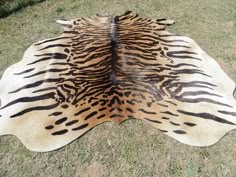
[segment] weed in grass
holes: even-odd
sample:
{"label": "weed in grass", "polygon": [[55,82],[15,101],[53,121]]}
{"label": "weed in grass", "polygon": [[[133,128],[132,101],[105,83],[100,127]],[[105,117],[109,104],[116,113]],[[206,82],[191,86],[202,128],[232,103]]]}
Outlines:
{"label": "weed in grass", "polygon": [[204,160],[205,159],[209,159],[210,155],[207,148],[201,148],[199,154],[202,158]]}
{"label": "weed in grass", "polygon": [[194,164],[194,163],[191,159],[190,161],[186,168],[186,176],[189,177],[197,177],[200,172],[201,172],[201,168],[197,166],[199,165],[198,164]]}
{"label": "weed in grass", "polygon": [[170,163],[169,161],[168,170],[169,171],[167,171],[170,176],[173,177],[182,177],[183,175],[183,170],[181,166],[180,166],[178,162],[172,161]]}
{"label": "weed in grass", "polygon": [[56,11],[58,14],[63,12],[64,9],[60,7],[59,6],[56,10]]}

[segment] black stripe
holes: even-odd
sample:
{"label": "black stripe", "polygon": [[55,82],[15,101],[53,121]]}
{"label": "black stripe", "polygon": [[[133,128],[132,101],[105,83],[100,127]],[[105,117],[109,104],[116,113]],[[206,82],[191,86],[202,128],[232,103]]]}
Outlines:
{"label": "black stripe", "polygon": [[72,37],[57,37],[59,38],[54,38],[46,40],[45,40],[41,42],[36,43],[35,46],[36,46],[49,42],[51,42],[63,39],[68,39]]}
{"label": "black stripe", "polygon": [[99,111],[102,111],[108,109],[106,108],[100,108]]}
{"label": "black stripe", "polygon": [[191,127],[196,126],[196,124],[189,122],[184,122],[184,124],[190,126]]}
{"label": "black stripe", "polygon": [[106,116],[107,115],[103,114],[99,116],[98,115],[97,119],[100,119]]}
{"label": "black stripe", "polygon": [[118,114],[114,114],[110,116],[110,118],[121,117],[125,117],[125,116]]}
{"label": "black stripe", "polygon": [[177,126],[181,126],[179,125],[181,124],[177,123],[170,121],[171,124]]}
{"label": "black stripe", "polygon": [[55,99],[55,93],[51,92],[53,93],[50,93],[42,95],[31,97],[25,97],[19,98],[13,101],[12,101],[1,108],[0,109],[4,109],[5,108],[13,105],[18,103],[31,102],[40,101],[42,100]]}
{"label": "black stripe", "polygon": [[173,132],[177,134],[188,134],[184,131],[180,130],[174,130]]}
{"label": "black stripe", "polygon": [[55,112],[51,114],[48,115],[51,116],[57,116],[62,114],[62,112]]}
{"label": "black stripe", "polygon": [[91,118],[97,114],[99,112],[95,111],[86,116],[84,120],[90,119]]}
{"label": "black stripe", "polygon": [[67,120],[67,117],[64,117],[60,119],[55,122],[56,126],[57,125],[61,124]]}
{"label": "black stripe", "polygon": [[83,109],[73,115],[76,116],[77,116],[81,114],[86,111],[90,110],[92,108],[89,107],[84,109]]}
{"label": "black stripe", "polygon": [[162,122],[155,120],[150,119],[148,118],[144,118],[145,120],[156,123],[161,124],[162,124]]}
{"label": "black stripe", "polygon": [[85,124],[84,124],[78,127],[71,129],[74,131],[80,130],[85,128],[90,124],[87,123]]}
{"label": "black stripe", "polygon": [[38,50],[39,51],[43,50],[54,47],[70,47],[70,45],[60,44],[51,44],[53,45],[49,45],[43,48]]}
{"label": "black stripe", "polygon": [[28,69],[19,73],[14,73],[14,75],[19,75],[24,74],[30,72],[34,70],[34,68],[30,68],[32,69]]}
{"label": "black stripe", "polygon": [[118,107],[113,107],[113,108],[109,110],[109,112],[113,112],[114,110],[118,110],[120,112],[124,111]]}
{"label": "black stripe", "polygon": [[54,126],[52,125],[48,125],[50,126],[46,126],[45,129],[50,130],[54,128]]}
{"label": "black stripe", "polygon": [[31,78],[31,77],[43,74],[51,72],[55,72],[53,73],[58,72],[60,72],[68,70],[67,68],[65,69],[50,69],[38,72],[28,76],[23,77],[26,78]]}
{"label": "black stripe", "polygon": [[93,103],[92,102],[91,106],[95,106],[99,104],[99,101],[97,101]]}
{"label": "black stripe", "polygon": [[169,131],[165,130],[159,129],[161,132],[166,133]]}
{"label": "black stripe", "polygon": [[126,110],[132,113],[134,113],[134,111],[130,108],[126,108]]}
{"label": "black stripe", "polygon": [[197,113],[189,112],[181,110],[177,110],[178,112],[183,114],[186,115],[192,116],[200,118],[212,120],[217,122],[231,125],[236,125],[236,124],[235,124],[232,122],[226,120],[220,117],[207,113]]}
{"label": "black stripe", "polygon": [[175,58],[186,59],[193,59],[202,61],[202,59],[195,57],[193,57],[189,55],[177,55],[180,54],[197,54],[195,52],[183,51],[170,51],[165,54],[169,57]]}
{"label": "black stripe", "polygon": [[40,89],[36,90],[31,93],[34,93],[41,92],[45,91],[54,90],[57,88],[55,87],[46,87],[48,88]]}
{"label": "black stripe", "polygon": [[159,18],[161,19],[156,19],[156,22],[166,21],[168,19],[164,18]]}
{"label": "black stripe", "polygon": [[80,121],[78,120],[73,120],[71,121],[67,123],[66,122],[66,126],[70,126]]}
{"label": "black stripe", "polygon": [[217,111],[220,113],[233,116],[236,116],[236,112],[232,112],[224,111]]}
{"label": "black stripe", "polygon": [[212,96],[223,97],[217,94],[212,93],[204,91],[195,91],[193,92],[185,92],[179,96],[181,96],[181,97],[186,96],[190,96],[205,95],[211,95]]}
{"label": "black stripe", "polygon": [[180,63],[181,64],[173,65],[166,64],[166,66],[173,68],[178,68],[184,66],[189,66],[193,67],[198,68],[197,66],[192,64]]}
{"label": "black stripe", "polygon": [[227,104],[222,103],[217,101],[206,98],[196,98],[192,99],[184,98],[177,96],[175,96],[175,99],[179,100],[178,101],[190,103],[194,103],[205,102],[219,105],[228,107],[233,108],[233,107]]}
{"label": "black stripe", "polygon": [[[161,43],[162,45],[170,47],[180,47],[187,48],[191,48],[191,47],[183,45],[174,45]],[[164,36],[165,35],[160,35],[160,37]]]}
{"label": "black stripe", "polygon": [[12,118],[13,118],[24,115],[25,114],[33,111],[44,110],[50,110],[55,108],[59,105],[57,102],[56,104],[45,106],[41,106],[31,107],[22,111],[19,112],[9,117]]}
{"label": "black stripe", "polygon": [[68,130],[66,129],[58,131],[52,133],[52,135],[62,135],[68,132]]}
{"label": "black stripe", "polygon": [[57,59],[61,59],[59,60],[64,59],[68,58],[67,57],[67,56],[66,54],[58,53],[45,53],[47,54],[35,55],[36,57],[45,56],[45,57],[39,59],[27,64],[27,65],[31,65],[36,63],[48,60]]}
{"label": "black stripe", "polygon": [[9,95],[11,93],[15,93],[25,89],[37,87],[43,84],[43,83],[47,83],[54,82],[56,83],[61,81],[61,78],[56,79],[58,78],[54,79],[48,79],[37,81],[31,84],[24,85],[24,86],[16,90],[9,92]]}
{"label": "black stripe", "polygon": [[171,101],[166,100],[164,101],[173,105],[177,106],[177,104]]}
{"label": "black stripe", "polygon": [[173,74],[174,75],[178,74],[176,75],[183,74],[199,74],[209,77],[213,77],[204,73],[203,72],[203,71],[195,69],[182,69],[180,70],[172,70],[174,71],[169,73],[171,76]]}
{"label": "black stripe", "polygon": [[137,110],[147,114],[156,114],[156,112],[152,112],[145,110],[141,108]]}
{"label": "black stripe", "polygon": [[159,112],[161,113],[170,115],[174,116],[178,116],[178,115],[168,111],[164,111],[166,112]]}

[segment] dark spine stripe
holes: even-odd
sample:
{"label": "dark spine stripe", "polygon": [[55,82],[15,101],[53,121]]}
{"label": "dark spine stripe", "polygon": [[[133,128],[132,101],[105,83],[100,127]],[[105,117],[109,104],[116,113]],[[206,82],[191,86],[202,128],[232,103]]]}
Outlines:
{"label": "dark spine stripe", "polygon": [[144,118],[145,120],[155,123],[161,124],[162,122],[155,120],[153,120],[148,118]]}
{"label": "dark spine stripe", "polygon": [[111,75],[110,75],[112,83],[115,84],[117,84],[116,75],[116,67],[118,58],[117,53],[117,46],[118,48],[117,44],[118,32],[117,34],[118,27],[118,23],[119,17],[117,16],[114,18],[112,18],[111,29],[112,27],[110,36],[111,40]]}
{"label": "dark spine stripe", "polygon": [[235,124],[232,122],[226,120],[215,115],[214,115],[207,113],[197,113],[189,112],[181,110],[178,110],[176,111],[182,114],[196,117],[206,119],[212,120],[217,122],[231,125],[236,125],[236,124]]}
{"label": "dark spine stripe", "polygon": [[52,135],[62,135],[68,132],[68,130],[66,129],[58,131],[52,133]]}
{"label": "dark spine stripe", "polygon": [[85,124],[84,124],[78,127],[71,129],[74,131],[80,130],[85,128],[88,127],[89,124],[87,123]]}

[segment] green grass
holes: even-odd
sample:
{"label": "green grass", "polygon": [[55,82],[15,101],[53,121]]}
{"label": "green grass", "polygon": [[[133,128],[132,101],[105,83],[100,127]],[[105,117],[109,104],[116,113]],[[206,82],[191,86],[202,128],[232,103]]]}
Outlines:
{"label": "green grass", "polygon": [[24,8],[28,6],[35,5],[33,4],[38,3],[46,0],[1,0],[0,3],[0,18],[6,17],[7,16]]}
{"label": "green grass", "polygon": [[[226,177],[236,177],[236,132],[232,131],[216,144],[210,147],[202,148],[193,147],[182,144],[169,137],[164,135],[156,129],[141,121],[131,120],[123,123],[119,126],[107,123],[98,126],[77,140],[66,146],[56,151],[45,153],[37,153],[28,151],[16,137],[12,136],[6,136],[0,137],[0,176],[7,177],[42,177],[86,177],[90,176],[95,177],[172,177],[209,177],[213,176]],[[115,14],[119,14],[127,10],[134,10],[144,17],[153,18],[165,17],[170,19],[174,19],[176,23],[173,27],[169,27],[169,31],[182,35],[188,36],[192,38],[211,56],[216,59],[232,79],[236,81],[236,5],[235,0],[174,0],[148,0],[144,1],[140,0],[116,0],[112,1],[106,0],[49,0],[25,8],[5,18],[0,19],[0,74],[9,66],[21,59],[25,50],[34,42],[44,39],[57,36],[61,33],[61,28],[54,22],[58,19],[70,19],[85,16],[93,15],[99,12],[107,12]]]}

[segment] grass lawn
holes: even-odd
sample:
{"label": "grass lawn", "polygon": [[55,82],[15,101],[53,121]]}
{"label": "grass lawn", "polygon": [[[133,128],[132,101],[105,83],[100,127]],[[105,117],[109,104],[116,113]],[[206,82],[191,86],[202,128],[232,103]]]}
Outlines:
{"label": "grass lawn", "polygon": [[[27,150],[21,142],[15,136],[4,136],[0,137],[0,177],[7,177],[109,177],[193,177],[206,177],[210,176],[219,177],[236,177],[236,131],[229,132],[221,141],[210,147],[201,148],[188,146],[178,142],[160,132],[155,128],[144,122],[136,120],[131,120],[123,123],[119,126],[108,123],[98,126],[70,144],[58,150],[46,153],[37,153]],[[9,66],[22,59],[23,53],[32,43],[44,39],[57,36],[61,33],[61,28],[54,22],[58,19],[70,19],[85,16],[93,15],[98,12],[107,12],[115,14],[123,13],[126,10],[133,10],[144,17],[155,18],[165,17],[176,21],[175,26],[167,28],[171,32],[191,37],[211,56],[217,60],[228,75],[236,82],[236,0],[230,0],[119,0],[48,0],[41,3],[28,7],[5,18],[0,19],[0,75]]]}
{"label": "grass lawn", "polygon": [[7,16],[28,6],[33,5],[36,3],[38,3],[43,1],[45,0],[1,0],[0,3],[0,18],[6,17]]}

